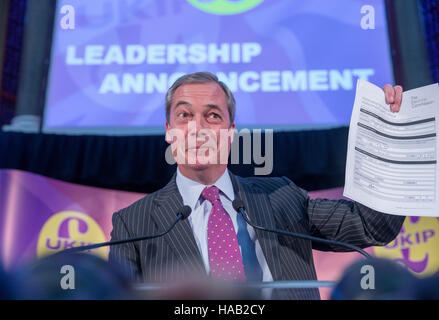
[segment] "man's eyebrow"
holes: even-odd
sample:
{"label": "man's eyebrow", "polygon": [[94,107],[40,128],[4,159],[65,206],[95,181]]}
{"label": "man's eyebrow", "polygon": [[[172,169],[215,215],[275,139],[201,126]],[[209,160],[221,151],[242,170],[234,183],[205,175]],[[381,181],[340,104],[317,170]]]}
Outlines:
{"label": "man's eyebrow", "polygon": [[206,108],[218,110],[221,114],[223,113],[222,109],[217,105],[213,104],[209,104],[205,106],[208,107]]}
{"label": "man's eyebrow", "polygon": [[181,105],[186,106],[189,108],[193,107],[192,106],[189,102],[182,100],[180,101],[178,101],[175,106],[175,108],[176,108]]}

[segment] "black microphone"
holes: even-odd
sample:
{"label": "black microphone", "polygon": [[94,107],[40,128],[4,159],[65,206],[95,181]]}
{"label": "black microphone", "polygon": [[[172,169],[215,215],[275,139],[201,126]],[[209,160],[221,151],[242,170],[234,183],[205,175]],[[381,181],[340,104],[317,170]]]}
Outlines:
{"label": "black microphone", "polygon": [[111,241],[100,243],[84,246],[70,248],[57,253],[71,253],[82,252],[80,251],[95,249],[100,247],[107,246],[115,245],[138,241],[160,237],[166,234],[172,230],[179,221],[187,219],[190,215],[192,210],[189,206],[185,205],[177,211],[177,217],[168,229],[158,234],[153,235],[149,235],[131,238],[119,240]]}
{"label": "black microphone", "polygon": [[304,234],[275,229],[269,229],[259,226],[254,225],[248,218],[245,212],[245,207],[243,202],[240,198],[236,198],[232,203],[234,209],[239,213],[240,213],[245,221],[254,228],[257,229],[269,232],[296,237],[304,239],[327,244],[340,245],[358,252],[363,255],[367,258],[372,258],[368,253],[357,246],[342,242],[333,240],[324,239]]}

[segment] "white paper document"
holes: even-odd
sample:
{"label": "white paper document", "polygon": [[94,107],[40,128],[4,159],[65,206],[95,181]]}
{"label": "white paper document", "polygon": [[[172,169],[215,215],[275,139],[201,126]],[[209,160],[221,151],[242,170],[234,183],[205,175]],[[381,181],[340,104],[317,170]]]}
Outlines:
{"label": "white paper document", "polygon": [[439,216],[439,173],[437,163],[439,156],[438,128],[439,108],[439,87],[437,83],[404,92],[400,112],[391,112],[390,107],[385,101],[385,95],[382,89],[364,80],[358,80],[354,105],[350,124],[349,133],[344,196],[381,212],[398,215],[417,216]]}

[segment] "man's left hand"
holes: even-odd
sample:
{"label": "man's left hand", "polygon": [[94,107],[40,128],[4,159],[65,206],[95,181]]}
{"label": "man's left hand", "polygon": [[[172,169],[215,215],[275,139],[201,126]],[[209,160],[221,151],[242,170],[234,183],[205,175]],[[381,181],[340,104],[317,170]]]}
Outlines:
{"label": "man's left hand", "polygon": [[393,87],[392,85],[388,84],[387,84],[382,88],[385,93],[386,103],[390,104],[390,110],[393,112],[399,112],[401,105],[403,88],[399,85]]}

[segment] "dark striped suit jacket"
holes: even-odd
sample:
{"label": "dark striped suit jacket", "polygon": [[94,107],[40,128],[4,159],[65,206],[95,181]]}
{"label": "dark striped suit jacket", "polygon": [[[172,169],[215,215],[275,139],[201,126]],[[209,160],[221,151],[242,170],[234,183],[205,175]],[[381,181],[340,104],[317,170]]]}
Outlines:
{"label": "dark striped suit jacket", "polygon": [[[244,178],[230,174],[235,192],[244,202],[248,216],[257,225],[347,242],[363,248],[368,246],[385,245],[396,237],[404,221],[404,217],[379,213],[360,204],[344,200],[309,199],[307,193],[285,177],[279,178],[258,177]],[[165,236],[155,239],[110,247],[109,262],[123,266],[131,278],[144,282],[172,282],[186,276],[207,274],[188,220],[178,222],[174,229]],[[155,234],[167,229],[175,219],[177,212],[184,204],[176,184],[176,174],[170,182],[163,188],[143,198],[113,215],[113,229],[111,235],[112,240]],[[332,246],[257,230],[255,230],[274,280],[316,280],[316,274],[312,254],[312,248],[325,251],[348,251],[345,247]],[[318,289],[294,289],[275,292],[274,299],[320,299]]]}

